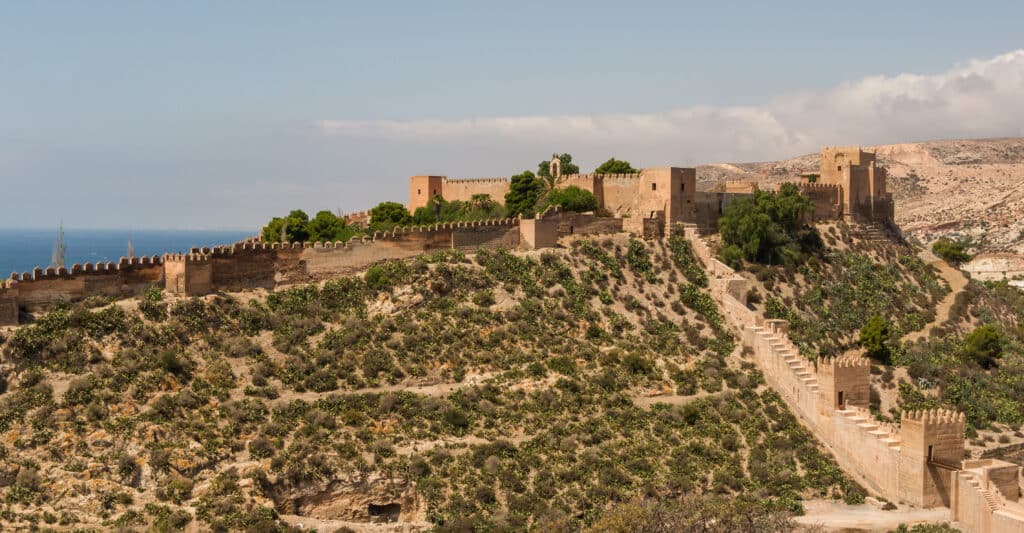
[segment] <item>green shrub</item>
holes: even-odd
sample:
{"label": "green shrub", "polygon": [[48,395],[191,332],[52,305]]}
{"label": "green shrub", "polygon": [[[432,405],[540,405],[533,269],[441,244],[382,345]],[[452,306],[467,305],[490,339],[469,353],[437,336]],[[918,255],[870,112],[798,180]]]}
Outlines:
{"label": "green shrub", "polygon": [[983,368],[989,369],[997,365],[1002,352],[1002,337],[993,325],[987,324],[978,327],[964,338],[963,354],[966,358],[973,361]]}
{"label": "green shrub", "polygon": [[389,291],[394,287],[406,281],[411,272],[408,265],[400,261],[388,260],[370,267],[366,272],[364,277],[367,287],[376,291]]}
{"label": "green shrub", "polygon": [[954,240],[947,237],[941,237],[932,244],[932,251],[941,258],[951,264],[958,265],[970,261],[973,257],[966,252],[969,245],[968,241],[958,240]]}
{"label": "green shrub", "polygon": [[639,274],[645,274],[651,272],[652,266],[649,254],[646,247],[642,241],[635,239],[630,239],[626,256],[626,261],[633,271]]}
{"label": "green shrub", "polygon": [[891,350],[890,345],[892,336],[890,322],[880,315],[873,315],[865,324],[861,329],[859,339],[860,344],[866,351],[868,356],[883,364],[889,364],[891,359]]}

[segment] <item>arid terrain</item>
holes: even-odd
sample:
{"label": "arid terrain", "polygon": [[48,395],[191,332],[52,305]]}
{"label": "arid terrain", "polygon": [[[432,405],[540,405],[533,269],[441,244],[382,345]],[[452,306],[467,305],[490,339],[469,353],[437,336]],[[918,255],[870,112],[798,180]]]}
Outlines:
{"label": "arid terrain", "polygon": [[[973,240],[975,253],[998,252],[1024,253],[1024,139],[1020,138],[934,141],[865,147],[869,150],[876,150],[881,164],[888,168],[890,189],[896,202],[896,221],[906,235],[926,243],[941,236],[969,237]],[[706,189],[719,180],[762,180],[770,182],[790,179],[802,173],[817,172],[819,159],[818,154],[809,154],[781,161],[706,165],[698,167],[698,179]]]}

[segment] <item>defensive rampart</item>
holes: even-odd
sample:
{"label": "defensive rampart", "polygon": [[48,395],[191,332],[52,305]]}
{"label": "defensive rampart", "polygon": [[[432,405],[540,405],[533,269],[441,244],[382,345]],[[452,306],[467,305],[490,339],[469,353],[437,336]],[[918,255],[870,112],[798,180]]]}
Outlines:
{"label": "defensive rampart", "polygon": [[685,225],[683,230],[697,256],[707,267],[711,292],[732,327],[740,334],[743,344],[750,350],[768,385],[777,391],[798,417],[833,453],[838,463],[873,492],[895,502],[902,502],[923,507],[950,505],[954,473],[963,457],[965,421],[964,415],[942,410],[904,413],[898,426],[878,423],[868,410],[870,365],[864,357],[825,358],[813,363],[801,355],[788,336],[788,321],[767,319],[746,306],[745,295],[750,283],[713,257],[695,225]]}
{"label": "defensive rampart", "polygon": [[60,268],[36,268],[32,273],[12,274],[10,287],[0,290],[8,295],[3,300],[15,300],[17,306],[32,310],[59,300],[69,301],[94,296],[122,297],[134,295],[147,287],[163,280],[163,267],[161,258],[157,257],[120,258],[118,263],[75,264],[70,269]]}
{"label": "defensive rampart", "polygon": [[15,274],[0,287],[0,325],[17,325],[21,309],[32,311],[58,301],[70,301],[98,295],[117,297],[133,295],[150,286],[160,285],[173,294],[199,295],[220,291],[236,291],[259,288],[270,289],[298,283],[315,282],[359,272],[380,261],[409,259],[424,253],[452,249],[472,253],[482,248],[540,248],[554,246],[562,234],[592,235],[623,232],[623,220],[586,214],[563,213],[556,208],[536,220],[504,219],[436,224],[428,226],[400,228],[345,242],[267,243],[249,241],[209,248],[194,248],[185,254],[166,254],[162,257],[124,258],[120,262],[76,265],[69,269],[36,269],[33,273]]}
{"label": "defensive rampart", "polygon": [[[398,228],[393,231],[377,232],[371,237],[340,242],[274,243],[245,242],[223,247],[195,249],[182,258],[164,257],[168,265],[182,263],[186,278],[182,281],[170,282],[179,278],[178,270],[168,274],[167,290],[188,294],[201,294],[218,290],[233,291],[258,288],[270,289],[285,285],[320,281],[361,271],[379,261],[408,259],[427,252],[449,249],[473,252],[479,249],[500,247],[515,248],[520,244],[518,218],[469,222],[446,223],[420,227]],[[203,266],[209,265],[209,275]]]}

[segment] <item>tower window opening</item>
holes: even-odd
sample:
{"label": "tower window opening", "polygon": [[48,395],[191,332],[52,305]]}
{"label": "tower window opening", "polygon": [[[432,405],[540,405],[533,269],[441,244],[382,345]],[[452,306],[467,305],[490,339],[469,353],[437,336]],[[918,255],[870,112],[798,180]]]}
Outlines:
{"label": "tower window opening", "polygon": [[933,460],[933,446],[929,444],[927,451],[927,461],[930,462]]}
{"label": "tower window opening", "polygon": [[652,185],[651,189],[652,191],[656,190],[656,188],[657,184],[655,183],[650,184]]}
{"label": "tower window opening", "polygon": [[685,191],[685,183],[681,183],[681,191]]}

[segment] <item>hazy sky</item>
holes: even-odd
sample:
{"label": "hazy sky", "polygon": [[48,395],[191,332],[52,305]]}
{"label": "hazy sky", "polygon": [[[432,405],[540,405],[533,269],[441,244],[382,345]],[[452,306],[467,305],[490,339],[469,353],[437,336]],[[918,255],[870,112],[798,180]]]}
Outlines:
{"label": "hazy sky", "polygon": [[0,227],[54,227],[61,218],[70,227],[159,228],[255,228],[271,216],[295,208],[355,211],[387,199],[406,201],[407,176],[426,172],[457,177],[500,176],[531,168],[554,152],[572,152],[586,172],[612,155],[645,166],[774,159],[812,152],[821,144],[870,144],[955,137],[1024,136],[1024,2],[842,2],[721,2],[693,4],[678,2],[513,2],[188,2],[17,2],[0,0]]}

